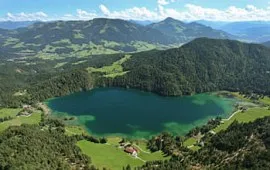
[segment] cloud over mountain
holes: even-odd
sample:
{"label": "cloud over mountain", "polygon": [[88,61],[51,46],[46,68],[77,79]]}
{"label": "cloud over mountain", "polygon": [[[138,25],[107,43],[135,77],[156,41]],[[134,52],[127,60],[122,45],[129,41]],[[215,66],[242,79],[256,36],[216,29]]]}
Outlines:
{"label": "cloud over mountain", "polygon": [[41,11],[34,13],[27,13],[23,12],[19,13],[7,13],[4,17],[0,17],[0,21],[6,20],[17,21],[27,21],[40,20],[44,21],[51,20],[89,20],[97,17],[118,18],[122,19],[145,20],[161,20],[168,17],[172,17],[181,20],[188,21],[201,20],[224,21],[252,21],[257,20],[266,21],[270,21],[270,4],[268,3],[264,8],[260,8],[253,5],[246,5],[245,7],[241,8],[234,6],[230,6],[224,9],[210,8],[205,7],[189,3],[184,5],[184,9],[177,9],[172,7],[172,3],[180,3],[179,1],[173,0],[156,0],[157,4],[156,8],[152,9],[142,6],[134,6],[134,7],[116,10],[112,10],[104,4],[100,4],[98,11],[90,11],[79,9],[77,9],[75,14],[68,13],[62,16],[51,16]]}

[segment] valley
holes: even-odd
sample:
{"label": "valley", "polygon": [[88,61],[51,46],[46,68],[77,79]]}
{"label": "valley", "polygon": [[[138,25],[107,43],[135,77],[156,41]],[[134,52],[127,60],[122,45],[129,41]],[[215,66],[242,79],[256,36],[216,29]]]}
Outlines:
{"label": "valley", "polygon": [[270,167],[268,157],[269,153],[270,79],[270,50],[266,44],[247,43],[238,41],[240,37],[193,22],[186,23],[170,18],[144,26],[126,20],[100,18],[87,21],[71,21],[37,22],[27,27],[9,30],[0,29],[0,149],[0,168],[6,169],[10,166],[22,168],[46,167],[50,169],[113,169],[156,169],[242,169]]}

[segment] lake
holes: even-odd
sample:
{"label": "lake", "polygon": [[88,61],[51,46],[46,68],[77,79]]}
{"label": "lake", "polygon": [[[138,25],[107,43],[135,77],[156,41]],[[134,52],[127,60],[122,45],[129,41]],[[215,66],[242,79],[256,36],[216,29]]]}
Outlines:
{"label": "lake", "polygon": [[92,134],[100,136],[107,136],[111,135],[124,136],[138,138],[147,138],[152,135],[157,134],[163,131],[168,131],[174,134],[183,135],[196,126],[204,125],[210,119],[218,116],[227,117],[233,112],[236,100],[232,98],[226,98],[211,94],[200,94],[191,96],[175,97],[164,97],[151,93],[128,89],[112,88],[101,88],[88,91],[75,93],[67,96],[51,99],[46,102],[49,107],[52,111],[52,116],[62,118],[70,116],[74,116],[76,120],[66,121],[70,124],[83,126]]}

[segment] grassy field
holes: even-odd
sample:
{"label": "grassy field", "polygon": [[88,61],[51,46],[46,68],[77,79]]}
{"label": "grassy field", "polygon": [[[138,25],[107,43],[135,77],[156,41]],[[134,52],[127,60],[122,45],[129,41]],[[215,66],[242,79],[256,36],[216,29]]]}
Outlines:
{"label": "grassy field", "polygon": [[262,118],[266,116],[270,116],[270,110],[267,109],[269,108],[251,108],[244,112],[240,112],[234,115],[230,120],[224,121],[224,123],[219,126],[213,130],[215,131],[213,132],[218,132],[227,128],[233,121],[237,120],[239,122],[251,122],[259,118]]}
{"label": "grassy field", "polygon": [[131,156],[127,154],[121,149],[115,146],[103,144],[98,144],[92,143],[84,140],[79,142],[78,141],[78,146],[82,149],[83,153],[91,157],[92,163],[97,167],[101,169],[105,167],[108,169],[115,170],[119,170],[123,168],[125,166],[129,164],[130,166],[135,167],[140,166],[144,164],[144,162],[138,159],[136,159]]}
{"label": "grassy field", "polygon": [[65,131],[67,135],[72,136],[72,135],[76,135],[87,134],[87,132],[82,127],[76,126],[66,126],[65,129],[67,131]]}
{"label": "grassy field", "polygon": [[4,109],[0,109],[0,118],[8,117],[9,116],[13,118],[17,116],[16,115],[22,110],[20,109],[14,109],[2,108]]}
{"label": "grassy field", "polygon": [[270,106],[270,97],[265,96],[263,99],[259,99],[259,101]]}
{"label": "grassy field", "polygon": [[193,145],[197,143],[197,139],[193,138],[195,137],[192,137],[188,138],[188,139],[184,141],[183,145],[187,147]]}
{"label": "grassy field", "polygon": [[127,73],[128,72],[124,72],[123,69],[122,64],[132,57],[130,55],[126,55],[125,57],[115,62],[110,66],[105,66],[100,68],[96,68],[90,67],[87,69],[89,73],[90,72],[99,72],[104,73],[104,77],[112,77],[112,78],[114,77],[123,75]]}
{"label": "grassy field", "polygon": [[0,123],[0,132],[5,130],[6,129],[11,126],[20,126],[22,124],[38,124],[41,120],[41,111],[38,111],[34,113],[30,116],[29,117],[23,116],[16,117],[17,113],[22,109],[1,109],[0,112],[0,117],[3,117],[10,116],[14,119]]}
{"label": "grassy field", "polygon": [[168,159],[171,157],[164,157],[163,153],[161,152],[150,153],[150,151],[146,149],[146,143],[142,142],[138,143],[138,146],[144,151],[140,151],[138,155],[142,160],[138,159],[137,159],[126,153],[122,149],[118,147],[118,143],[122,139],[118,137],[109,137],[108,139],[108,143],[106,144],[97,144],[89,142],[84,140],[77,143],[78,146],[82,149],[83,153],[91,157],[93,165],[101,169],[104,167],[108,168],[106,169],[116,170],[121,169],[129,164],[132,167],[142,166],[145,162],[143,161],[160,160]]}

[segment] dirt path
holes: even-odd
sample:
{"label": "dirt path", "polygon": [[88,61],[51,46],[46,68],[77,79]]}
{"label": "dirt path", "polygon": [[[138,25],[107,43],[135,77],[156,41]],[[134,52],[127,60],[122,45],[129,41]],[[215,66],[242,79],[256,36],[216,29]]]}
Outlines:
{"label": "dirt path", "polygon": [[221,119],[224,121],[228,121],[229,120],[235,115],[240,112],[241,112],[241,110],[237,110],[239,111],[234,112],[230,117],[226,119]]}
{"label": "dirt path", "polygon": [[135,157],[145,163],[146,161],[139,157]]}
{"label": "dirt path", "polygon": [[40,107],[44,113],[46,115],[50,114],[50,110],[47,105],[46,105],[43,103],[38,103],[38,105],[37,103],[38,107]]}
{"label": "dirt path", "polygon": [[139,145],[133,144],[135,146],[141,151],[148,154],[152,154],[149,152],[145,151],[138,146]]}

